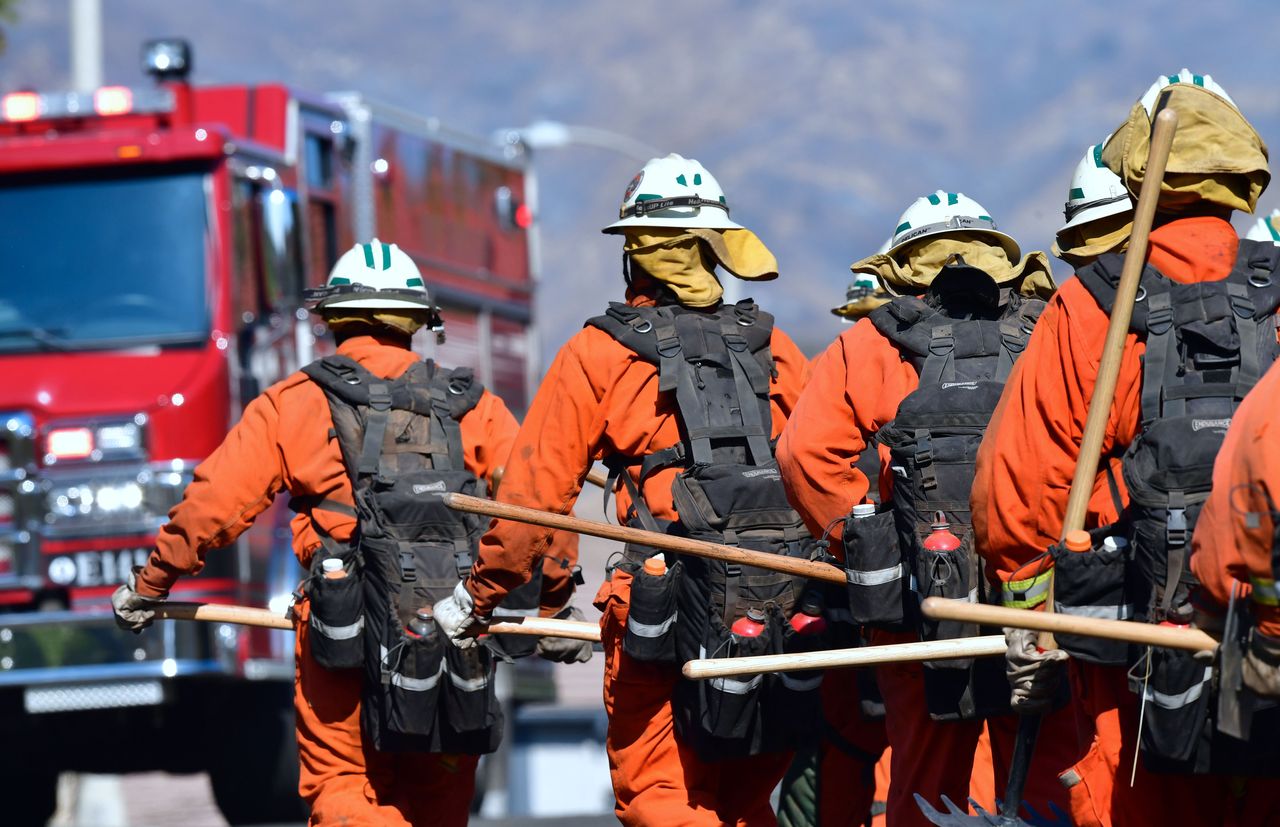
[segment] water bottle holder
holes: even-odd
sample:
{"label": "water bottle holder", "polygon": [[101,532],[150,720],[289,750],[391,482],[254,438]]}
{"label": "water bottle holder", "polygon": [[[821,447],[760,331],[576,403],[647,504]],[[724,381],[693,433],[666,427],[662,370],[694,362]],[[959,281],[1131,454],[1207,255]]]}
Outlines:
{"label": "water bottle holder", "polygon": [[631,657],[643,662],[656,663],[677,663],[676,642],[679,619],[677,593],[683,573],[683,563],[677,562],[662,576],[652,575],[642,569],[635,574],[631,587],[629,608],[622,649]]}
{"label": "water bottle holder", "polygon": [[868,517],[845,520],[843,540],[849,608],[854,624],[893,630],[906,629],[906,612],[905,605],[907,570],[903,563],[893,512],[886,511]]}
{"label": "water bottle holder", "polygon": [[310,612],[308,641],[312,656],[321,666],[330,669],[344,669],[361,667],[364,659],[364,638],[365,624],[363,592],[358,570],[352,567],[343,578],[328,578],[319,573],[319,565],[312,565],[316,571],[309,583]]}
{"label": "water bottle holder", "polygon": [[416,736],[430,736],[435,729],[437,706],[442,690],[442,683],[448,680],[444,662],[445,646],[438,637],[424,637],[412,636],[401,630],[400,641],[390,649],[382,650],[382,687],[385,697],[387,714],[386,723],[388,731],[399,735]]}

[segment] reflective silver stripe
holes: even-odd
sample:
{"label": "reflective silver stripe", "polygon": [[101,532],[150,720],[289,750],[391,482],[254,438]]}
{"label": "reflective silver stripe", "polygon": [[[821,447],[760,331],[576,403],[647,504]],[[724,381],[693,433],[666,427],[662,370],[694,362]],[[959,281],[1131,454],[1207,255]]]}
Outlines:
{"label": "reflective silver stripe", "polygon": [[786,673],[781,673],[781,681],[784,687],[792,691],[802,692],[816,690],[821,684],[823,675],[820,673],[812,677],[800,679],[792,677]]}
{"label": "reflective silver stripe", "polygon": [[435,687],[439,681],[441,674],[445,671],[443,663],[436,674],[428,678],[410,678],[397,673],[392,673],[390,680],[392,684],[408,691],[418,692],[427,691]]}
{"label": "reflective silver stripe", "polygon": [[1144,690],[1145,699],[1165,709],[1178,709],[1194,702],[1200,698],[1204,687],[1212,678],[1212,667],[1205,667],[1203,680],[1183,692],[1176,694],[1167,694],[1156,691],[1147,686]]}
{"label": "reflective silver stripe", "polygon": [[656,624],[647,624],[635,620],[633,616],[628,616],[626,627],[632,634],[645,638],[658,638],[665,634],[677,620],[678,612],[673,612],[670,616],[660,623]]}
{"label": "reflective silver stripe", "polygon": [[763,679],[763,675],[758,675],[747,681],[742,681],[730,678],[714,678],[710,680],[712,687],[719,691],[731,694],[744,695],[756,689],[761,683]]}
{"label": "reflective silver stripe", "polygon": [[450,672],[450,679],[453,685],[463,691],[472,692],[484,690],[490,683],[488,676],[468,679]]}
{"label": "reflective silver stripe", "polygon": [[1070,606],[1055,602],[1055,609],[1058,613],[1077,616],[1118,620],[1127,620],[1133,617],[1134,609],[1133,604],[1089,606]]}
{"label": "reflective silver stripe", "polygon": [[864,586],[873,586],[886,584],[901,579],[906,567],[902,564],[895,566],[878,570],[862,571],[846,570],[847,583]]}
{"label": "reflective silver stripe", "polygon": [[968,595],[967,601],[971,603],[978,603],[979,601],[978,589],[976,587],[970,591]]}
{"label": "reflective silver stripe", "polygon": [[503,606],[496,610],[491,620],[494,622],[500,622],[505,616],[534,617],[538,616],[540,612],[539,608],[520,609],[507,607]]}
{"label": "reflective silver stripe", "polygon": [[310,616],[310,626],[325,637],[332,640],[347,640],[357,637],[363,630],[366,620],[362,614],[355,623],[341,626],[332,626],[323,622],[313,612]]}

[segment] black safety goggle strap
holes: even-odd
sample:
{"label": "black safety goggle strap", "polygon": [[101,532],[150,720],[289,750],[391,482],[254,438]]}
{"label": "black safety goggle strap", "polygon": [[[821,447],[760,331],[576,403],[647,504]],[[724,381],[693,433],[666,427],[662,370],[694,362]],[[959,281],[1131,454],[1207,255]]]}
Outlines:
{"label": "black safety goggle strap", "polygon": [[1069,204],[1064,206],[1064,215],[1067,222],[1069,222],[1082,211],[1123,201],[1130,201],[1131,197],[1127,193],[1119,195],[1096,199],[1074,205]]}
{"label": "black safety goggle strap", "polygon": [[329,299],[355,295],[375,296],[393,298],[408,301],[430,310],[438,311],[439,307],[433,304],[424,292],[397,288],[378,288],[358,283],[339,285],[330,285],[303,288],[303,303],[310,305],[318,305]]}
{"label": "black safety goggle strap", "polygon": [[728,216],[729,212],[728,205],[718,200],[703,198],[697,195],[677,196],[667,198],[639,200],[630,206],[620,209],[620,218],[641,217],[650,213],[678,207],[692,207],[696,208],[711,207],[722,209]]}

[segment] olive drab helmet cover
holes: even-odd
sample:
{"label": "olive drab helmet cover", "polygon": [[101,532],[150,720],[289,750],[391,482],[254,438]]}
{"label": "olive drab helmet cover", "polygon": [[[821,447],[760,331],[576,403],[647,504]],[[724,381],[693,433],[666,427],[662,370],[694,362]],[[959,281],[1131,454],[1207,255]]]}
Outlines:
{"label": "olive drab helmet cover", "polygon": [[1249,240],[1260,241],[1280,245],[1280,209],[1276,209],[1268,216],[1258,218],[1245,237]]}
{"label": "olive drab helmet cover", "polygon": [[1064,206],[1065,224],[1059,229],[1058,233],[1086,223],[1133,210],[1134,206],[1132,199],[1122,179],[1102,162],[1102,153],[1104,142],[1090,147],[1076,167],[1072,177],[1068,197]]}
{"label": "olive drab helmet cover", "polygon": [[731,219],[723,189],[707,169],[699,162],[673,153],[665,157],[650,159],[627,186],[619,213],[619,220],[602,229],[602,233],[620,233],[629,228],[653,227],[719,229],[743,229]]}
{"label": "olive drab helmet cover", "polygon": [[995,244],[1004,249],[1010,262],[1018,262],[1022,256],[1019,245],[1013,238],[998,230],[996,223],[983,206],[961,193],[955,193],[939,190],[934,193],[917,199],[899,218],[887,252],[891,257],[908,245],[934,235],[961,232],[985,235],[991,238]]}
{"label": "olive drab helmet cover", "polygon": [[414,261],[395,244],[386,244],[374,237],[370,242],[356,244],[339,258],[331,270],[325,287],[308,289],[306,297],[317,313],[335,309],[402,310],[423,310],[435,313],[439,308],[431,301],[420,272]]}

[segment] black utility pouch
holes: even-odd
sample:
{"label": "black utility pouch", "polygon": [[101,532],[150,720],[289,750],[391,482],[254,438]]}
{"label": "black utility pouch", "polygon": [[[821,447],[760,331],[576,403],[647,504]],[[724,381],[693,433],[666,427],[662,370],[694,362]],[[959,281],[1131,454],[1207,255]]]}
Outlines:
{"label": "black utility pouch", "polygon": [[312,656],[322,666],[329,669],[341,669],[361,667],[364,657],[364,598],[358,565],[351,561],[344,561],[345,576],[338,578],[326,578],[322,570],[322,558],[335,559],[318,550],[313,560],[308,592],[310,604],[309,634],[308,639]]}
{"label": "black utility pouch", "polygon": [[1196,660],[1192,652],[1151,647],[1129,671],[1129,685],[1145,705],[1140,743],[1145,765],[1155,772],[1197,772],[1197,764],[1207,760],[1207,755],[1200,755],[1206,742],[1206,728],[1212,697],[1212,668],[1210,663]]}
{"label": "black utility pouch", "polygon": [[[977,560],[972,551],[971,532],[964,530],[959,547],[950,551],[929,551],[918,545],[916,553],[916,575],[920,598],[936,597],[971,602],[977,602],[977,593],[973,586]],[[922,617],[920,622],[921,638],[927,641],[955,639],[975,636],[979,631],[975,624],[951,620],[938,620]],[[972,659],[952,659],[924,662],[925,669],[948,669],[969,663]]]}
{"label": "black utility pouch", "polygon": [[906,573],[899,547],[894,515],[891,511],[885,511],[866,517],[856,518],[851,515],[844,522],[843,539],[849,607],[854,623],[898,631],[905,630],[904,596]]}
{"label": "black utility pouch", "polygon": [[678,561],[659,576],[650,574],[640,566],[634,575],[631,587],[629,611],[623,642],[623,650],[636,660],[654,663],[673,663],[677,662],[676,647],[676,629],[678,621],[677,595],[683,571],[683,563]]}
{"label": "black utility pouch", "polygon": [[[1132,561],[1132,546],[1126,542],[1114,551],[1101,547],[1101,538],[1095,538],[1097,542],[1092,550],[1085,552],[1070,551],[1061,545],[1052,546],[1049,551],[1054,563],[1054,609],[1061,614],[1129,621],[1134,615],[1134,604],[1128,585],[1128,574]],[[1055,638],[1060,648],[1082,661],[1108,666],[1127,666],[1131,661],[1128,643],[1078,635],[1058,634]]]}
{"label": "black utility pouch", "polygon": [[[824,672],[818,669],[766,674],[761,714],[764,727],[764,735],[761,751],[776,751],[789,750],[814,742],[821,720],[821,686]],[[790,654],[817,651],[824,648],[822,636],[799,634],[777,613],[771,617],[771,633],[779,636],[783,652]]]}
{"label": "black utility pouch", "polygon": [[442,693],[443,701],[442,720],[452,732],[464,733],[486,730],[497,722],[498,707],[494,686],[494,666],[492,654],[481,645],[464,650],[450,645],[445,647],[445,675]]}
{"label": "black utility pouch", "polygon": [[[761,699],[764,694],[765,674],[713,678],[697,682],[699,693],[699,726],[704,733],[714,738],[741,741],[754,737],[760,718]],[[717,617],[709,624],[707,636],[707,657],[713,658],[761,655],[769,652],[772,632],[771,623],[759,636],[752,638],[736,638]]]}
{"label": "black utility pouch", "polygon": [[428,736],[433,733],[442,683],[446,678],[443,659],[446,646],[439,637],[415,637],[402,631],[400,643],[393,651],[389,651],[384,659],[382,681],[386,702],[388,731],[402,735]]}

